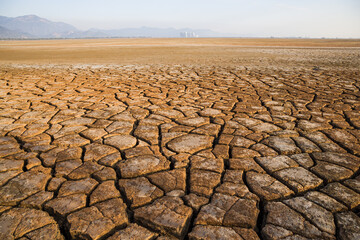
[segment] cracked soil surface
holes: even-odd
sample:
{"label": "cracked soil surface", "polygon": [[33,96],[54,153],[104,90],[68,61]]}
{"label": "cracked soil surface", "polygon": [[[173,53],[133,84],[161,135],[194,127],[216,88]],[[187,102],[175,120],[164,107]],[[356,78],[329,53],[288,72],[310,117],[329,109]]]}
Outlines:
{"label": "cracked soil surface", "polygon": [[[263,68],[259,62],[253,64],[207,65],[144,64],[111,66],[44,66],[2,65],[0,73],[0,239],[192,239],[360,239],[360,90],[359,69],[346,65],[341,57],[337,64],[331,56],[342,53],[327,48],[330,65],[318,68],[309,67],[304,59],[299,60],[300,66],[281,64],[273,59]],[[355,66],[359,61],[359,49],[353,51]]]}

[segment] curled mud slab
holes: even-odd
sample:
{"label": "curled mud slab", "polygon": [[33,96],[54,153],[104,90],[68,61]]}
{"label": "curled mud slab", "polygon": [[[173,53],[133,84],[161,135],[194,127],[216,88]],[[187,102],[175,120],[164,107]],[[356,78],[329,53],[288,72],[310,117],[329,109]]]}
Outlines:
{"label": "curled mud slab", "polygon": [[0,73],[0,239],[232,239],[360,239],[359,207],[360,203],[360,87],[359,72],[354,70],[322,69],[275,69],[234,67],[176,66],[150,66],[86,67],[82,68],[66,67],[43,68],[25,67],[3,67]]}

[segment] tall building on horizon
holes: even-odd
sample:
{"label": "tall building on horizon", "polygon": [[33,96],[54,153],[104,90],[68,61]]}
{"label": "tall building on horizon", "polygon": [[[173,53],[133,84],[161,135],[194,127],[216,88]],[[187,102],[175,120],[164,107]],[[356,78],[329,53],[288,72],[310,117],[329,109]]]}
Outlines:
{"label": "tall building on horizon", "polygon": [[198,35],[194,32],[180,32],[180,37],[183,38],[197,38],[200,36]]}

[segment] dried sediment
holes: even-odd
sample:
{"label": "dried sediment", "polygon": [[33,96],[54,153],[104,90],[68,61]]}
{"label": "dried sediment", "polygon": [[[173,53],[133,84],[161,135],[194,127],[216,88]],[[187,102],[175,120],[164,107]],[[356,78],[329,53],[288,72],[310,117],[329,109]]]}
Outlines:
{"label": "dried sediment", "polygon": [[37,239],[41,236],[50,239],[116,239],[120,238],[143,239],[217,239],[221,237],[228,239],[337,239],[359,239],[360,169],[360,83],[358,72],[334,70],[299,70],[249,69],[232,67],[154,66],[127,66],[115,68],[58,68],[46,69],[24,68],[3,68],[0,73],[0,193],[0,239]]}

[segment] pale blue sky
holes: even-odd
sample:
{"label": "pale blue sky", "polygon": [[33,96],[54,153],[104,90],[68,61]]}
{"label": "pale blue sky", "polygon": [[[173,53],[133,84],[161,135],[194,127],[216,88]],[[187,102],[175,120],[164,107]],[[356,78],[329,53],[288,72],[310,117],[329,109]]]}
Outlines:
{"label": "pale blue sky", "polygon": [[245,36],[266,37],[270,36],[281,37],[343,37],[360,38],[360,0],[255,0],[251,1],[245,0],[185,0],[179,1],[161,0],[57,0],[0,0],[0,15],[12,17],[30,14],[35,14],[53,21],[61,21],[69,23],[82,30],[92,27],[106,29],[147,26],[152,27],[170,27],[181,28],[186,27],[211,29],[219,32],[239,34]]}

